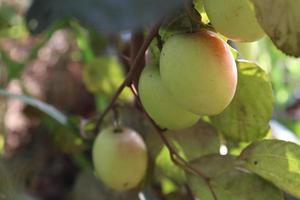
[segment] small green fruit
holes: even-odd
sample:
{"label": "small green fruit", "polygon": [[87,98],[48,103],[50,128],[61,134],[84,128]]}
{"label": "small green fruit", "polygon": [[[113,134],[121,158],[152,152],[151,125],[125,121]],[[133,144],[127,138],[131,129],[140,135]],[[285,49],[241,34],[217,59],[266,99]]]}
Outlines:
{"label": "small green fruit", "polygon": [[147,164],[148,162],[146,146],[143,140],[138,133],[131,129],[123,127],[119,128],[110,127],[101,131],[94,142],[92,154],[93,158],[94,165],[96,173],[103,182],[105,184],[109,187],[115,190],[120,191],[131,189],[137,186],[141,181],[145,175],[147,168]]}
{"label": "small green fruit", "polygon": [[216,0],[204,0],[204,6],[209,19],[216,30],[225,36],[233,40],[237,41],[250,42],[255,41],[263,37],[264,33],[257,20],[255,15],[255,11],[253,6],[249,0],[222,0],[224,1]]}
{"label": "small green fruit", "polygon": [[173,130],[181,129],[189,127],[196,123],[200,117],[186,110],[180,106],[174,101],[172,97],[162,84],[160,75],[158,67],[149,65],[150,66],[146,66],[141,75],[139,83],[139,95],[142,103],[145,109],[150,116],[161,128],[165,128]]}
{"label": "small green fruit", "polygon": [[164,85],[170,92],[174,100],[184,108],[198,115],[216,115],[223,111],[230,103],[235,93],[237,84],[237,67],[233,56],[227,44],[214,33],[206,30],[203,30],[197,33],[176,35],[168,39],[164,45],[161,53],[160,62],[160,69],[162,81]]}

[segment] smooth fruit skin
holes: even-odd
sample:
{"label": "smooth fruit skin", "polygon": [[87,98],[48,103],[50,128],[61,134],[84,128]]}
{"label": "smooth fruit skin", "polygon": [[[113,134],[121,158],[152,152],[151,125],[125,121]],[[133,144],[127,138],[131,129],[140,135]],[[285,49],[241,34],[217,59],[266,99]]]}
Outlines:
{"label": "smooth fruit skin", "polygon": [[183,107],[192,112],[199,115],[216,115],[223,111],[231,101],[235,93],[237,84],[237,67],[233,56],[227,44],[214,33],[206,30],[203,30],[197,33],[176,35],[168,39],[164,45],[161,53],[160,62],[160,69],[162,81],[165,86],[170,92],[175,100]]}
{"label": "smooth fruit skin", "polygon": [[259,39],[264,36],[264,32],[260,26],[257,20],[255,15],[255,11],[253,6],[249,0],[203,0],[204,6],[209,19],[216,30],[225,36],[233,40],[237,41],[250,42],[255,41]]}
{"label": "smooth fruit skin", "polygon": [[188,111],[181,107],[175,102],[173,97],[169,93],[162,84],[161,78],[159,72],[159,68],[155,66],[150,65],[145,67],[141,75],[139,82],[139,94],[142,104],[149,115],[161,128],[166,128],[172,130],[176,130],[186,128],[191,126],[197,122],[200,117]]}
{"label": "smooth fruit skin", "polygon": [[113,189],[118,191],[122,191],[134,188],[139,184],[145,175],[147,168],[147,162],[148,162],[146,146],[143,140],[138,133],[133,130],[129,128],[124,127],[120,128],[109,127],[109,128],[102,130],[98,135],[94,143],[92,153],[95,170],[98,177],[102,180],[104,184]]}

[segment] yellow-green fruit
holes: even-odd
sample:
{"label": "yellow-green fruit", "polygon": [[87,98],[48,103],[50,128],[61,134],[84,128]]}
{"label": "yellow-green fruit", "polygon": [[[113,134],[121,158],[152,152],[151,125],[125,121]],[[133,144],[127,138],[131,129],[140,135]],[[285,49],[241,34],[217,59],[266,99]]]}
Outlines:
{"label": "yellow-green fruit", "polygon": [[164,85],[170,92],[176,102],[189,111],[199,115],[216,115],[223,111],[231,101],[235,93],[237,84],[237,70],[234,58],[227,44],[214,33],[206,30],[203,30],[197,33],[176,35],[168,39],[164,45],[161,53],[160,62],[160,69],[162,81]]}
{"label": "yellow-green fruit", "polygon": [[159,72],[159,68],[155,66],[149,66],[146,66],[141,75],[139,82],[139,95],[142,103],[145,109],[150,116],[161,128],[165,128],[173,130],[186,128],[191,126],[197,122],[200,117],[186,110],[177,104],[174,99],[165,88],[162,84],[161,79]]}
{"label": "yellow-green fruit", "polygon": [[264,32],[260,26],[257,20],[255,15],[255,11],[253,6],[249,0],[204,0],[204,6],[209,19],[216,30],[225,36],[231,39],[236,41],[251,42],[260,39],[264,34]]}
{"label": "yellow-green fruit", "polygon": [[139,184],[145,175],[147,168],[147,164],[148,162],[146,146],[143,140],[138,133],[133,130],[129,128],[123,127],[113,128],[115,127],[110,127],[101,131],[94,142],[92,155],[93,157],[94,166],[97,176],[101,179],[104,184],[113,189],[118,191],[122,191],[134,188]]}

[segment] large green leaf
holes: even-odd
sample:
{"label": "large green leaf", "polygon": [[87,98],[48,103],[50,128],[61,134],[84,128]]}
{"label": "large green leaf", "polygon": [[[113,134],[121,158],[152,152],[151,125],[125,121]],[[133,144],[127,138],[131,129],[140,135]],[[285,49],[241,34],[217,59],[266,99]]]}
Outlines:
{"label": "large green leaf", "polygon": [[276,46],[284,52],[289,55],[300,57],[300,11],[300,0],[252,0],[256,9],[257,17],[262,27],[265,31],[270,37]]}
{"label": "large green leaf", "polygon": [[74,184],[73,189],[71,193],[71,199],[74,200],[80,200],[84,199],[85,200],[123,200],[127,199],[134,200],[139,200],[138,195],[137,193],[133,191],[123,192],[117,192],[110,189],[103,185],[103,183],[98,179],[96,177],[92,172],[93,171],[82,171],[78,176]]}
{"label": "large green leaf", "polygon": [[[207,176],[210,177],[210,181],[211,187],[216,196],[218,200],[264,200],[268,199],[277,200],[283,200],[282,192],[275,187],[274,186],[258,176],[254,174],[248,173],[235,168],[235,164],[236,160],[234,157],[226,156],[212,155],[208,155],[210,156],[203,157],[193,161],[191,164],[194,169],[199,170]],[[188,178],[189,184],[197,198],[204,200],[214,200],[212,193],[203,179],[194,175],[189,174]]]}
{"label": "large green leaf", "polygon": [[114,31],[120,31],[137,29],[158,19],[171,10],[172,10],[183,2],[179,0],[165,0],[163,1],[157,0],[85,0],[41,0],[34,0],[27,14],[27,22],[31,31],[34,33],[39,33],[49,27],[54,21],[68,17],[75,18],[85,24],[91,25],[98,30],[109,32]]}
{"label": "large green leaf", "polygon": [[66,116],[55,108],[54,107],[34,98],[23,95],[13,93],[0,89],[0,96],[4,96],[5,97],[18,99],[26,104],[30,105],[39,110],[47,114],[57,121],[58,122],[63,125],[67,125],[68,124],[68,120]]}
{"label": "large green leaf", "polygon": [[166,136],[175,144],[174,147],[180,148],[179,150],[183,152],[187,159],[190,160],[197,158],[201,156],[210,154],[219,153],[220,145],[220,141],[218,131],[210,124],[201,120],[196,123],[196,124],[189,128],[184,129],[175,131],[167,131]]}
{"label": "large green leaf", "polygon": [[272,182],[277,186],[283,190],[299,198],[300,198],[300,146],[294,143],[276,140],[264,140],[262,141],[254,142],[244,150],[240,156],[241,160],[245,161],[243,166],[249,170],[255,173]]}
{"label": "large green leaf", "polygon": [[[185,171],[173,163],[172,158],[171,160],[169,151],[166,146],[164,146],[157,157],[155,161],[155,175],[158,179],[162,180],[165,178],[167,178],[177,184],[183,184],[186,180],[186,178]],[[179,152],[182,157],[184,157],[183,153],[181,152]]]}
{"label": "large green leaf", "polygon": [[264,137],[267,133],[269,129],[269,125],[268,124],[271,118],[273,109],[273,97],[271,84],[266,72],[254,63],[239,61],[238,64],[238,84],[236,93],[230,105],[219,115],[212,117],[212,122],[226,137],[235,141],[253,141]]}
{"label": "large green leaf", "polygon": [[[219,153],[220,143],[219,136],[217,130],[213,126],[206,122],[201,120],[193,126],[189,128],[184,129],[175,131],[169,131],[165,132],[165,134],[175,150],[180,153],[182,157],[188,161],[205,155]],[[183,183],[186,179],[184,171],[174,164],[170,158],[170,155],[168,150],[165,146],[161,151],[156,160],[156,164],[157,168],[156,173],[167,177],[173,180],[178,183]]]}

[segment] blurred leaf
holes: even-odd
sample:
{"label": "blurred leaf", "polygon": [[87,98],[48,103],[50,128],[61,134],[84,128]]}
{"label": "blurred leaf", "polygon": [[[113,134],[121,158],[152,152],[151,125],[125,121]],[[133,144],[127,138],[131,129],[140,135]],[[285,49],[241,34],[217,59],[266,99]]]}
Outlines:
{"label": "blurred leaf", "polygon": [[71,25],[73,29],[76,34],[76,38],[77,44],[80,49],[82,52],[84,57],[84,61],[87,62],[91,62],[95,57],[95,55],[92,48],[90,38],[87,34],[88,34],[86,30],[80,26],[77,22],[73,21],[69,24]]}
{"label": "blurred leaf", "polygon": [[133,192],[117,192],[109,189],[104,186],[96,177],[91,171],[82,171],[78,176],[76,180],[72,191],[71,198],[73,200],[125,200],[129,199],[132,200],[139,200],[137,193]]}
{"label": "blurred leaf", "polygon": [[234,42],[234,46],[235,45],[238,52],[239,58],[245,59],[247,60],[256,61],[259,51],[259,43],[257,42]]}
{"label": "blurred leaf", "polygon": [[[21,75],[27,64],[36,59],[39,51],[49,40],[52,36],[55,31],[60,28],[66,25],[66,21],[60,21],[56,23],[49,29],[49,30],[42,35],[38,43],[37,43],[33,46],[26,59],[20,62],[17,62],[11,59],[9,55],[2,49],[0,49],[0,57],[1,59],[7,67],[8,79],[8,81],[14,78],[19,78]],[[0,66],[0,67],[4,67],[2,66]]]}
{"label": "blurred leaf", "polygon": [[34,0],[27,14],[27,23],[31,31],[36,34],[45,30],[50,24],[59,19],[68,17],[75,18],[85,24],[92,26],[98,30],[109,32],[130,30],[139,28],[158,19],[181,4],[181,0],[167,0],[163,1],[157,0],[113,0],[115,1],[107,0],[76,0],[75,2],[72,0]]}
{"label": "blurred leaf", "polygon": [[13,19],[16,15],[15,11],[14,10],[11,6],[7,5],[8,4],[1,3],[0,6],[0,31],[7,28],[11,27]]}
{"label": "blurred leaf", "polygon": [[[21,74],[25,66],[24,64],[18,63],[12,60],[8,54],[2,49],[0,49],[0,56],[1,60],[7,67],[8,79],[11,80],[13,78],[20,77]],[[2,66],[0,66],[0,67],[4,67]]]}
{"label": "blurred leaf", "polygon": [[15,198],[15,200],[38,200],[38,199],[34,197],[29,195],[30,194],[23,193],[21,193],[19,194],[13,198]]}
{"label": "blurred leaf", "polygon": [[[209,154],[219,153],[220,143],[218,134],[216,129],[211,125],[201,120],[193,126],[189,128],[175,131],[168,131],[164,133],[173,147],[181,156],[187,160],[190,160]],[[163,177],[167,177],[172,180],[178,184],[182,184],[186,179],[184,171],[173,163],[170,157],[170,153],[165,145],[156,159],[156,174]]]}
{"label": "blurred leaf", "polygon": [[0,159],[0,175],[1,179],[0,180],[0,199],[11,199],[13,194],[14,188],[14,186],[10,176],[11,175],[8,170],[6,164],[5,166],[4,160]]}
{"label": "blurred leaf", "polygon": [[244,150],[240,156],[240,160],[246,161],[243,166],[249,170],[261,176],[265,179],[273,183],[278,187],[283,190],[299,198],[300,198],[300,146],[290,142],[281,141],[277,140],[264,140],[255,142],[250,145]]}
{"label": "blurred leaf", "polygon": [[219,137],[218,132],[213,126],[206,122],[200,120],[196,124],[189,128],[175,131],[167,131],[165,134],[170,140],[175,142],[176,146],[179,146],[181,151],[183,151],[188,160],[191,160],[207,154],[219,153],[220,145],[220,141]]}
{"label": "blurred leaf", "polygon": [[52,131],[54,134],[54,140],[55,144],[59,146],[60,150],[64,153],[69,154],[77,154],[84,151],[88,149],[89,147],[83,139],[78,135],[74,134],[72,129],[69,128],[64,126],[59,125],[52,129]]}
{"label": "blurred leaf", "polygon": [[[214,155],[210,155],[193,161],[191,163],[194,168],[199,170],[203,173],[210,177],[210,182],[212,189],[217,197],[217,199],[224,200],[267,200],[265,199],[283,200],[282,192],[275,187],[271,184],[256,175],[245,172],[238,169],[234,168],[235,164],[235,159],[234,157]],[[202,178],[191,174],[188,175],[189,184],[197,198],[204,200],[212,200],[214,199],[211,192],[206,184]]]}
{"label": "blurred leaf", "polygon": [[45,103],[39,100],[23,95],[21,95],[9,92],[2,89],[0,89],[0,96],[4,96],[5,97],[18,99],[26,104],[30,105],[35,108],[45,113],[50,116],[58,122],[63,125],[66,126],[68,121],[67,117],[62,113],[52,106]]}
{"label": "blurred leaf", "polygon": [[226,173],[234,168],[235,164],[236,158],[232,156],[223,156],[216,154],[210,154],[212,155],[208,155],[192,160],[190,163],[193,168],[200,171],[207,176],[213,178],[220,176],[225,173]]}
{"label": "blurred leaf", "polygon": [[271,120],[273,109],[273,99],[271,83],[266,72],[254,63],[250,63],[243,61],[238,61],[238,84],[236,93],[231,103],[221,114],[212,117],[213,124],[224,134],[226,138],[238,141],[252,141],[265,137],[269,129],[269,121]]}
{"label": "blurred leaf", "polygon": [[204,7],[202,1],[203,0],[193,0],[194,6],[196,10],[200,13],[204,11]]}
{"label": "blurred leaf", "polygon": [[[92,93],[102,95],[99,97],[106,96],[111,97],[122,83],[125,78],[124,72],[121,65],[118,60],[116,56],[101,56],[103,57],[98,57],[92,60],[84,66],[83,73],[83,80],[88,90]],[[131,92],[125,89],[120,98],[124,100],[127,100],[132,98]]]}
{"label": "blurred leaf", "polygon": [[276,46],[284,52],[289,55],[300,57],[300,11],[300,2],[297,0],[252,0],[256,9],[257,18],[263,28],[273,41]]}
{"label": "blurred leaf", "polygon": [[[180,184],[184,183],[186,180],[185,171],[173,163],[173,161],[171,160],[169,151],[167,147],[165,145],[157,157],[155,162],[156,166],[155,170],[155,174],[160,180],[160,178],[165,179],[163,178],[168,178],[175,183],[179,185]],[[184,157],[183,153],[181,152],[178,153],[183,157]]]}

